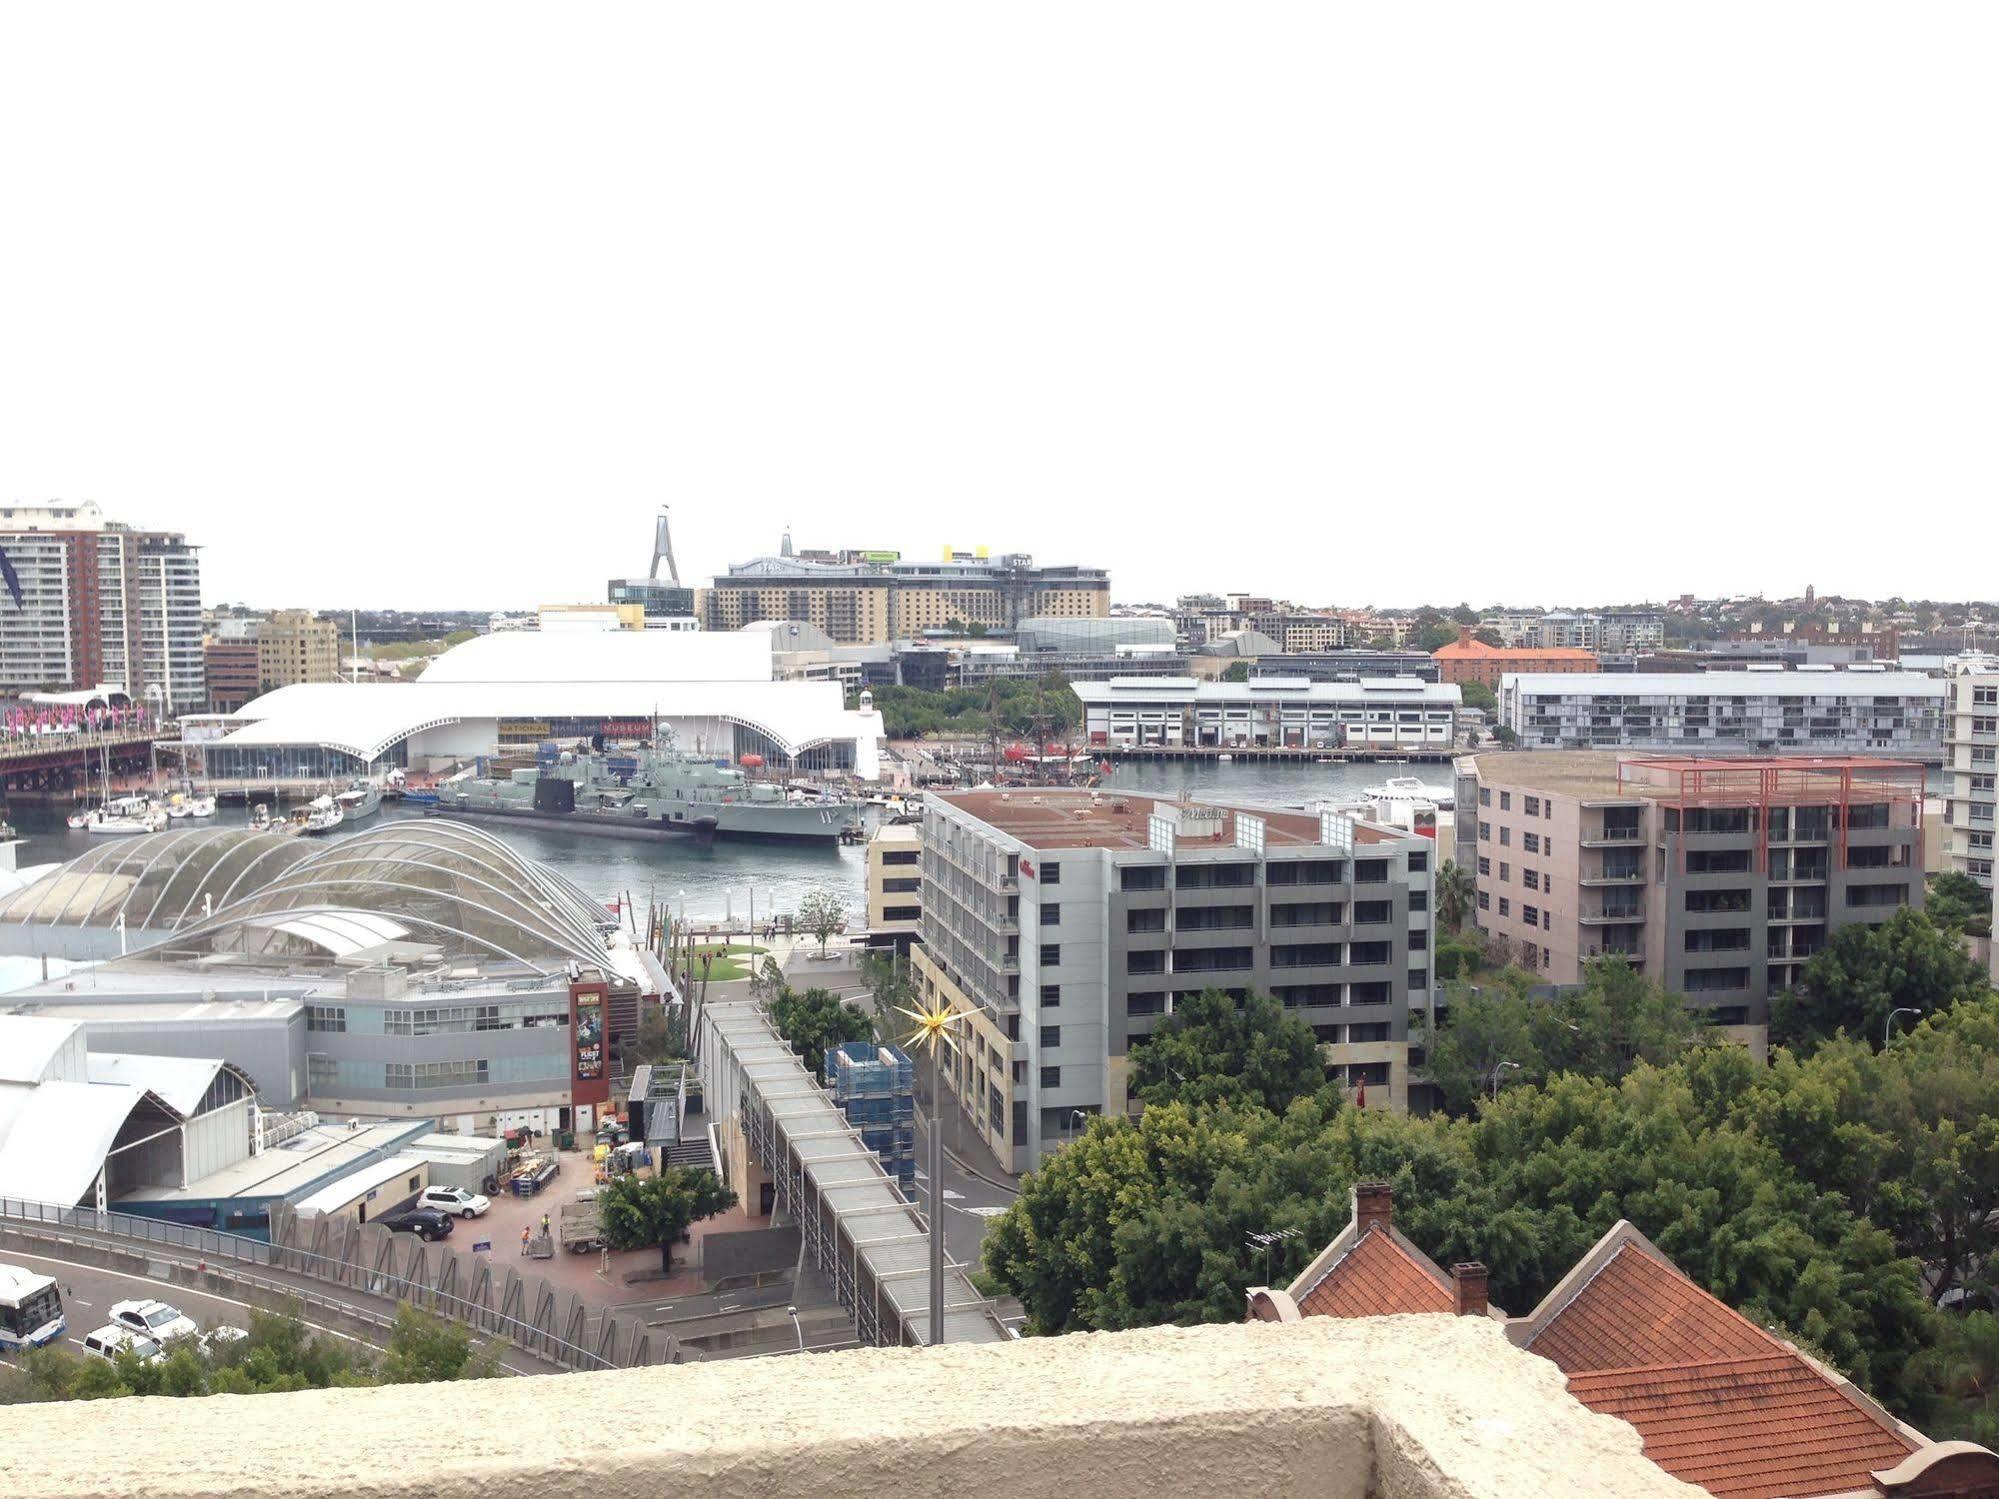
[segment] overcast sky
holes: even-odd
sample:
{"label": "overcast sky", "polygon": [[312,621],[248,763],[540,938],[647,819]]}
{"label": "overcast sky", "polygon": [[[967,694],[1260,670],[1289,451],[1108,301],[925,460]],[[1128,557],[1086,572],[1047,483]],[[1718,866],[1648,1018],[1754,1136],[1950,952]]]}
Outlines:
{"label": "overcast sky", "polygon": [[1198,589],[1262,591],[1311,603],[1592,602],[1729,591],[1999,596],[1999,90],[1999,6],[1976,4],[1360,5],[864,4],[164,4],[0,6],[0,500],[95,499],[116,519],[184,530],[202,545],[210,601],[496,608],[599,597],[607,575],[644,572],[653,508],[671,502],[684,578],[774,549],[787,522],[801,546],[990,547],[1109,567],[1121,602]]}

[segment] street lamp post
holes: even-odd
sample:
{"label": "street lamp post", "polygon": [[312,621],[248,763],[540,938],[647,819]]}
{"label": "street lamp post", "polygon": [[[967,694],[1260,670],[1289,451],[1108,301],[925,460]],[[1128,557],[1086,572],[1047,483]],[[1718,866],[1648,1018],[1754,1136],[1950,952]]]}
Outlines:
{"label": "street lamp post", "polygon": [[949,1031],[971,1019],[969,1012],[955,1012],[939,1001],[922,1008],[904,1008],[901,1012],[916,1023],[908,1042],[930,1053],[932,1094],[929,1107],[927,1157],[929,1180],[929,1346],[936,1347],[944,1343],[944,1262],[941,1105],[942,1083],[942,1048],[952,1044]]}
{"label": "street lamp post", "polygon": [[1490,1075],[1490,1096],[1494,1102],[1497,1098],[1501,1077],[1506,1070],[1519,1070],[1522,1064],[1507,1060],[1502,1060],[1495,1065]]}
{"label": "street lamp post", "polygon": [[804,1352],[805,1348],[800,1320],[797,1306],[793,1304],[786,1307],[787,1313],[793,1323],[797,1345],[797,1351]]}
{"label": "street lamp post", "polygon": [[1902,1006],[1891,1009],[1884,1023],[1883,1045],[1884,1050],[1889,1045],[1893,1026],[1896,1017],[1902,1014],[1919,1015],[1923,1012],[1919,1008]]}

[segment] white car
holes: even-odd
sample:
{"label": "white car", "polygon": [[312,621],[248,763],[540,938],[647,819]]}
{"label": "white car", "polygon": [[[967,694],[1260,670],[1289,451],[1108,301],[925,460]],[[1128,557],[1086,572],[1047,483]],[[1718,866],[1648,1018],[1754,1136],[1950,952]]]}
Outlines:
{"label": "white car", "polygon": [[433,1186],[425,1189],[418,1198],[417,1206],[432,1209],[461,1218],[468,1219],[484,1215],[490,1207],[490,1200],[486,1196],[455,1187]]}
{"label": "white car", "polygon": [[169,1343],[185,1337],[199,1337],[199,1328],[193,1320],[169,1304],[156,1300],[116,1302],[110,1309],[112,1323],[139,1337],[150,1338],[159,1343]]}
{"label": "white car", "polygon": [[249,1335],[247,1330],[237,1326],[225,1324],[218,1324],[200,1335],[201,1346],[207,1351],[214,1352],[226,1346],[247,1339]]}
{"label": "white car", "polygon": [[139,1335],[120,1325],[108,1324],[87,1335],[81,1342],[85,1352],[113,1363],[121,1352],[129,1352],[146,1362],[159,1362],[166,1356],[160,1344],[152,1338]]}

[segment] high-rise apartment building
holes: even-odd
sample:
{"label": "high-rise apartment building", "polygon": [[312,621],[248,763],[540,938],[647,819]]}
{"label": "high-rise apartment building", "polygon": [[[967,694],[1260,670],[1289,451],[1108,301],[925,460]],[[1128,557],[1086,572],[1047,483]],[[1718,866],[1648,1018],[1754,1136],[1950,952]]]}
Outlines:
{"label": "high-rise apartment building", "polygon": [[1457,863],[1475,871],[1477,925],[1509,940],[1520,964],[1555,984],[1577,983],[1591,958],[1617,954],[1756,1042],[1767,1025],[1769,998],[1798,981],[1803,964],[1845,925],[1877,922],[1924,899],[1923,825],[1924,768],[1920,763],[1861,758],[1658,759],[1560,751],[1534,755],[1490,754],[1460,758],[1456,792]]}
{"label": "high-rise apartment building", "polygon": [[1986,658],[1965,663],[1951,678],[1946,753],[1949,793],[1950,852],[1952,866],[1988,888],[1994,888],[1995,811],[1999,805],[1999,678],[1999,659]]}
{"label": "high-rise apartment building", "polygon": [[22,605],[0,608],[0,691],[119,685],[136,700],[168,713],[201,708],[205,697],[199,563],[196,549],[177,533],[138,530],[106,520],[97,504],[85,503],[0,507],[0,540],[22,584]]}
{"label": "high-rise apartment building", "polygon": [[263,620],[257,631],[258,669],[261,688],[266,691],[299,683],[333,682],[339,680],[341,632],[336,622],[302,610],[280,610]]}
{"label": "high-rise apartment building", "polygon": [[1035,616],[1106,617],[1110,613],[1108,572],[1091,567],[1039,566],[1027,555],[950,552],[938,563],[903,562],[896,553],[847,551],[825,556],[783,555],[756,559],[715,578],[703,597],[705,628],[731,631],[762,620],[791,620],[814,624],[839,644],[880,644],[954,626],[1009,630]]}
{"label": "high-rise apartment building", "polygon": [[965,1015],[946,1080],[963,1113],[1007,1169],[1020,1172],[1071,1137],[1086,1115],[1125,1114],[1132,1052],[1185,995],[1209,989],[1270,994],[1315,1029],[1331,1077],[1353,1088],[1365,1083],[1371,1105],[1407,1102],[1411,1008],[1427,1013],[1433,962],[1431,892],[1435,844],[1426,837],[1341,816],[1261,811],[1099,791],[960,791],[927,799],[922,840],[921,945],[912,950],[912,975],[923,997]]}

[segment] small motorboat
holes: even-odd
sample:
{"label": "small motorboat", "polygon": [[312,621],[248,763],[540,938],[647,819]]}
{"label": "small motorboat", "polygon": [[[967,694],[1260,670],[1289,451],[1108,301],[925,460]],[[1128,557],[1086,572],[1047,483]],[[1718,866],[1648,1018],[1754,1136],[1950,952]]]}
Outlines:
{"label": "small motorboat", "polygon": [[302,807],[295,809],[291,818],[291,829],[297,833],[315,836],[331,832],[339,827],[344,820],[342,810],[331,796],[321,795]]}

